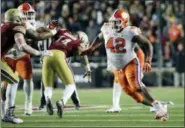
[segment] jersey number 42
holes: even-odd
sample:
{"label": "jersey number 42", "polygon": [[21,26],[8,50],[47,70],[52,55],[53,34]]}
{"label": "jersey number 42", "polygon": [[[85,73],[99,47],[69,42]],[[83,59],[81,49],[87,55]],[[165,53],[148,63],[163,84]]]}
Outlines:
{"label": "jersey number 42", "polygon": [[125,46],[125,40],[126,39],[122,38],[119,37],[115,39],[111,37],[108,41],[106,45],[106,49],[107,48],[111,50],[111,52],[116,53],[126,53],[126,49],[124,48]]}

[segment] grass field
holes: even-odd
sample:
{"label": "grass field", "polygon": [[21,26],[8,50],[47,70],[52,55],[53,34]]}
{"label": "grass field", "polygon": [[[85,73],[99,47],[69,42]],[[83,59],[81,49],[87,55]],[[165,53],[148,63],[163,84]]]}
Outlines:
{"label": "grass field", "polygon": [[[169,106],[169,112],[170,116],[168,122],[162,122],[154,119],[154,113],[149,112],[149,108],[142,105],[136,103],[129,97],[123,93],[121,99],[121,105],[122,109],[121,113],[106,113],[105,110],[111,107],[112,101],[112,89],[80,89],[78,90],[81,103],[83,107],[79,110],[75,110],[74,108],[66,108],[62,119],[58,119],[56,111],[53,116],[49,116],[46,112],[37,110],[33,111],[33,115],[29,116],[25,116],[23,113],[24,94],[22,90],[19,90],[17,96],[16,101],[17,107],[16,111],[16,115],[24,119],[24,123],[18,124],[2,123],[2,127],[44,127],[68,127],[72,126],[79,127],[109,127],[114,126],[120,127],[139,126],[143,126],[158,127],[156,126],[167,127],[171,126],[178,127],[184,127],[184,88],[151,88],[149,89],[155,97],[161,100],[171,100],[176,104],[173,106]],[[58,90],[54,90],[54,94],[52,100],[54,105],[57,100],[61,97],[61,89],[56,89]],[[36,108],[39,104],[40,93],[38,89],[34,93],[34,99],[33,103]],[[71,99],[69,100],[68,105],[72,105]]]}

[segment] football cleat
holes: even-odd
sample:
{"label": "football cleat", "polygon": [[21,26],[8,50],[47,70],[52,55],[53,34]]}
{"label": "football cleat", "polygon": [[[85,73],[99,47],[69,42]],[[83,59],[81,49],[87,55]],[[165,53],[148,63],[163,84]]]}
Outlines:
{"label": "football cleat", "polygon": [[[159,102],[163,105],[173,105],[175,104],[171,101],[161,101]],[[150,112],[156,112],[156,111],[155,107],[150,107]]]}
{"label": "football cleat", "polygon": [[108,113],[118,113],[122,110],[121,109],[120,107],[113,107],[105,111]]}
{"label": "football cleat", "polygon": [[64,105],[63,100],[60,100],[56,102],[57,109],[57,113],[60,118],[62,118],[64,107]]}
{"label": "football cleat", "polygon": [[148,111],[152,112],[156,112],[156,109],[154,107],[150,107],[150,110]]}
{"label": "football cleat", "polygon": [[5,115],[3,119],[2,120],[3,122],[7,122],[17,124],[23,123],[23,120],[19,118],[12,115]]}
{"label": "football cleat", "polygon": [[81,104],[75,104],[75,109],[78,110],[79,110],[81,106],[79,105]]}
{"label": "football cleat", "polygon": [[167,109],[167,105],[163,105],[163,107],[166,112],[166,113],[162,115],[158,114],[157,113],[155,119],[163,121],[167,121],[169,117]]}
{"label": "football cleat", "polygon": [[158,101],[153,104],[153,105],[156,110],[155,113],[156,111],[155,119],[165,121],[167,121],[168,117],[168,112],[167,105],[163,105]]}
{"label": "football cleat", "polygon": [[46,108],[47,112],[49,115],[53,115],[54,111],[53,110],[53,106],[50,99],[47,99],[46,104]]}
{"label": "football cleat", "polygon": [[39,108],[39,110],[44,110],[45,109],[45,105],[40,105]]}
{"label": "football cleat", "polygon": [[23,123],[23,120],[19,118],[14,115],[14,110],[15,106],[11,107],[10,108],[6,110],[6,113],[3,119],[2,120],[3,122],[7,122],[17,124]]}

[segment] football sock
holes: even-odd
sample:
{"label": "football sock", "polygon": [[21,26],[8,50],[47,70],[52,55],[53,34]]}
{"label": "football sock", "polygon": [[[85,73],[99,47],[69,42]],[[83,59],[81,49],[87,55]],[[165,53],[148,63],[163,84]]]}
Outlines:
{"label": "football sock", "polygon": [[41,81],[41,85],[40,94],[41,94],[40,105],[41,107],[45,105],[46,104],[44,92],[45,90],[43,83]]}
{"label": "football sock", "polygon": [[5,101],[1,100],[1,116],[3,119],[5,112]]}
{"label": "football sock", "polygon": [[120,100],[122,89],[119,83],[115,83],[114,81],[113,88],[113,107],[120,107],[119,102],[120,104]]}
{"label": "football sock", "polygon": [[146,99],[144,99],[141,103],[147,106],[154,106],[150,103],[152,102],[150,102]]}
{"label": "football sock", "polygon": [[75,90],[75,86],[76,88],[75,84],[69,84],[68,86],[67,84],[63,92],[63,99],[62,97],[64,105],[66,104],[68,99],[70,98],[72,94]]}
{"label": "football sock", "polygon": [[146,99],[151,103],[154,102],[155,99],[151,96],[151,93],[150,95],[146,87],[142,82],[141,85],[142,83],[141,88],[141,90]]}
{"label": "football sock", "polygon": [[33,90],[34,88],[32,79],[26,79],[28,80],[24,80],[23,88],[25,95],[25,110],[28,106],[27,105],[28,103],[32,103],[32,96]]}
{"label": "football sock", "polygon": [[45,87],[45,89],[44,93],[46,102],[48,101],[49,98],[51,101],[53,88],[50,86],[49,87]]}
{"label": "football sock", "polygon": [[6,92],[6,96],[5,107],[6,110],[13,106],[14,106],[15,102],[16,95],[18,86],[18,83],[13,83],[15,84],[8,84]]}
{"label": "football sock", "polygon": [[1,86],[1,98],[4,102],[6,99],[6,92],[7,86],[5,82],[3,82]]}

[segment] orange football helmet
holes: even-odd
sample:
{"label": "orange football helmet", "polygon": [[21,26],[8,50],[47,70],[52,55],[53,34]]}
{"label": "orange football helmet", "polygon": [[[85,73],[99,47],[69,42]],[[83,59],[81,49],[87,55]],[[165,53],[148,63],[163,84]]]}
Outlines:
{"label": "orange football helmet", "polygon": [[18,8],[18,9],[21,13],[22,12],[23,17],[22,17],[25,22],[27,21],[31,23],[31,24],[35,24],[35,21],[36,13],[32,6],[28,3],[25,3],[21,4]]}
{"label": "orange football helmet", "polygon": [[112,28],[117,31],[118,31],[123,28],[124,28],[128,25],[130,17],[129,16],[128,12],[122,9],[119,9],[115,10],[113,14],[109,20],[109,21],[112,25]]}

